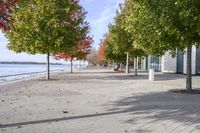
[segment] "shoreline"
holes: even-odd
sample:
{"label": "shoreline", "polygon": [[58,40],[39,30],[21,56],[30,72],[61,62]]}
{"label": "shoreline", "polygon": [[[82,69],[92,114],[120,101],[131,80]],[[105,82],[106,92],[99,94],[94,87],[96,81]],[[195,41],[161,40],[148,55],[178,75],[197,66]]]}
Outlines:
{"label": "shoreline", "polygon": [[[11,78],[6,80],[4,79],[0,79],[0,86],[6,85],[14,83],[26,81],[34,79],[43,78],[45,78],[46,72],[34,72],[36,73],[21,75],[22,74],[14,76],[10,76],[7,78]],[[58,70],[56,71],[51,71],[50,73],[50,77],[51,75],[55,75],[57,74],[67,72],[63,70]]]}
{"label": "shoreline", "polygon": [[[6,75],[0,76],[0,86],[1,86],[14,83],[18,82],[25,81],[33,79],[41,78],[45,78],[46,74],[46,71],[41,71],[39,72],[32,72],[16,74]],[[50,71],[50,76],[53,75],[61,73],[68,72],[66,73],[70,72],[70,68],[67,70],[63,69],[53,70]],[[75,72],[80,71],[86,69],[84,68],[79,68],[74,66],[73,71]]]}

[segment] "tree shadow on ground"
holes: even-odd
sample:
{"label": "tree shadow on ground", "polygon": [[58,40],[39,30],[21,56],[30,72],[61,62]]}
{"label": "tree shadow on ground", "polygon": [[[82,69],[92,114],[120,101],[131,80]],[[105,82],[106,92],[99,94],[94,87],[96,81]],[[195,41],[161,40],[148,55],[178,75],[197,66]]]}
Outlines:
{"label": "tree shadow on ground", "polygon": [[97,118],[101,116],[105,116],[117,114],[123,113],[127,113],[124,111],[116,111],[114,112],[97,113],[85,115],[73,116],[59,118],[45,119],[41,120],[37,120],[22,122],[15,123],[3,124],[0,123],[0,129],[3,128],[15,127],[20,126],[31,125],[40,124],[54,122],[68,121],[70,120],[83,119],[97,117]]}
{"label": "tree shadow on ground", "polygon": [[48,81],[46,78],[41,78],[36,80],[43,82],[41,81],[46,82],[59,81],[59,79],[54,78],[50,78]]}
{"label": "tree shadow on ground", "polygon": [[[137,76],[136,77],[134,73],[129,73],[128,75],[123,72],[112,72],[107,71],[109,72],[76,72],[72,74],[68,73],[61,73],[56,75],[52,75],[51,78],[54,79],[49,81],[62,81],[71,80],[75,81],[88,80],[105,80],[109,81],[118,80],[148,80],[149,78],[148,72],[146,71],[139,71]],[[182,74],[176,74],[164,73],[159,72],[155,73],[155,81],[165,81],[169,80],[184,79],[186,76]],[[43,78],[38,81],[45,81],[45,77],[43,77]]]}
{"label": "tree shadow on ground", "polygon": [[[146,73],[143,74],[139,73],[136,77],[134,74],[124,75],[116,75],[108,76],[104,79],[117,80],[148,80],[149,78],[148,74]],[[162,81],[169,80],[184,79],[185,77],[185,75],[179,74],[162,74],[158,73],[160,74],[155,74],[155,81]]]}
{"label": "tree shadow on ground", "polygon": [[[139,115],[144,117],[140,119],[151,119],[155,120],[152,122],[161,122],[169,120],[173,120],[179,122],[186,122],[186,123],[191,125],[200,123],[200,95],[184,94],[180,94],[169,92],[156,92],[158,93],[138,94],[134,94],[133,96],[121,99],[112,103],[113,108],[107,111],[118,111],[129,112],[131,115],[130,114],[130,119],[125,122],[131,123],[129,122],[133,120],[135,120],[134,115],[135,116]],[[134,118],[131,118],[131,116],[132,114]]]}

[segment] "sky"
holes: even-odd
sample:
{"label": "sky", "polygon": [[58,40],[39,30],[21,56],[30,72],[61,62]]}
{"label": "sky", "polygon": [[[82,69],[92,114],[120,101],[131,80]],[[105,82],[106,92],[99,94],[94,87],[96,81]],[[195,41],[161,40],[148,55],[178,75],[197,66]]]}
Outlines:
{"label": "sky", "polygon": [[[118,7],[118,6],[121,2],[122,4],[124,0],[80,0],[80,4],[84,7],[87,12],[87,20],[90,24],[91,28],[90,35],[93,36],[94,42],[94,47],[97,48],[100,41],[100,39],[102,39],[104,34],[108,32],[108,24],[112,22],[115,15],[115,12]],[[29,62],[27,61],[38,62],[46,62],[46,55],[29,55],[25,53],[23,53],[17,54],[11,51],[10,51],[6,48],[7,42],[7,41],[1,31],[0,33],[0,61],[22,61]],[[51,58],[51,62],[59,62],[63,63],[62,61],[58,61]]]}

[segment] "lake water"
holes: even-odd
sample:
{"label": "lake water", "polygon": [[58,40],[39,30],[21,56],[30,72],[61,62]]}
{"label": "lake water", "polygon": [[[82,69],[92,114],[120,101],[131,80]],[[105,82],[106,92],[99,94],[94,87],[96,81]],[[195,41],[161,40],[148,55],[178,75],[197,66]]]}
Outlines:
{"label": "lake water", "polygon": [[[1,82],[15,79],[29,77],[36,75],[40,75],[45,73],[46,71],[46,65],[36,64],[0,64],[0,80]],[[70,69],[70,65],[51,65],[50,67],[50,71],[52,72],[61,71],[69,71]],[[76,67],[78,67],[77,65]]]}

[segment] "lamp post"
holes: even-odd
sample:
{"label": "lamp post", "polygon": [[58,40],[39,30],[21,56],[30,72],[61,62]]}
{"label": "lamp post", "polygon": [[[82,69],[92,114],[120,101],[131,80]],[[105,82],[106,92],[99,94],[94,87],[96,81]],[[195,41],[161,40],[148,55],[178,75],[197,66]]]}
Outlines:
{"label": "lamp post", "polygon": [[135,76],[139,75],[137,74],[138,64],[138,60],[137,56],[134,60],[134,64],[135,72]]}
{"label": "lamp post", "polygon": [[50,80],[50,54],[48,52],[47,57],[47,62],[46,67],[47,67],[46,80]]}
{"label": "lamp post", "polygon": [[126,74],[130,73],[129,72],[129,54],[130,53],[126,52],[127,55],[126,60]]}

